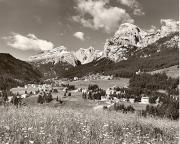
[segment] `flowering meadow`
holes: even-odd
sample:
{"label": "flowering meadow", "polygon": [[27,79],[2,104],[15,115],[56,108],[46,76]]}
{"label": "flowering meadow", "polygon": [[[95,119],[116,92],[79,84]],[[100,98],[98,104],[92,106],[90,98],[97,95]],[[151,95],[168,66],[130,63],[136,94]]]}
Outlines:
{"label": "flowering meadow", "polygon": [[38,106],[34,107],[24,107],[17,109],[14,107],[8,107],[6,108],[0,107],[0,144],[178,144],[178,121],[172,121],[167,119],[151,118],[152,117],[145,118],[139,117],[134,114],[125,114],[116,112],[112,112],[100,110],[87,110],[77,109],[63,108],[57,107],[59,108],[43,107]]}

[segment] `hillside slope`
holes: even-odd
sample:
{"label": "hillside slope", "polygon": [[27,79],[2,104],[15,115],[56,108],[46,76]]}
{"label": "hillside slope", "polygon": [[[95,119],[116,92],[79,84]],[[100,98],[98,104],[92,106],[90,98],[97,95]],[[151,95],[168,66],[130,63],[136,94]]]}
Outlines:
{"label": "hillside slope", "polygon": [[169,77],[175,78],[179,78],[179,65],[176,65],[174,66],[162,69],[157,70],[155,71],[149,72],[150,74],[163,73],[167,73],[165,74]]}
{"label": "hillside slope", "polygon": [[21,84],[25,82],[32,82],[39,81],[41,77],[41,75],[40,71],[39,71],[31,65],[26,62],[19,60],[10,55],[11,54],[0,53],[0,78],[1,82],[0,84],[0,88],[2,88],[3,84],[7,84],[6,85],[11,87],[17,85]]}

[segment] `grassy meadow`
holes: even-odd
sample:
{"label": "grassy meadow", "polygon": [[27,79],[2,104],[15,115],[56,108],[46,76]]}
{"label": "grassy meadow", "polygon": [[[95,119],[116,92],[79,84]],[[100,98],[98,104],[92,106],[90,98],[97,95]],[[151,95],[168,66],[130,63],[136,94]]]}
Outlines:
{"label": "grassy meadow", "polygon": [[100,88],[105,89],[109,88],[116,85],[117,86],[121,87],[128,86],[129,84],[129,79],[127,78],[118,78],[120,79],[106,80],[93,80],[85,81],[83,80],[73,81],[68,84],[73,85],[74,85],[79,88],[87,88],[89,84],[94,85],[92,84],[97,84]]}
{"label": "grassy meadow", "polygon": [[178,121],[171,121],[166,119],[144,118],[139,117],[134,114],[122,114],[122,113],[88,109],[84,110],[80,108],[74,109],[70,108],[58,107],[36,106],[34,107],[22,107],[18,109],[11,107],[3,108],[2,106],[0,109],[1,116],[0,117],[0,144],[17,144],[21,143],[34,144],[41,144],[39,143],[48,144],[90,144],[156,144],[178,144]]}
{"label": "grassy meadow", "polygon": [[[107,105],[104,101],[92,100],[86,100],[82,99],[82,94],[78,92],[77,93],[72,91],[72,95],[64,97],[64,92],[58,87],[58,93],[52,93],[54,100],[49,103],[45,103],[41,105],[37,103],[37,95],[34,95],[23,100],[24,105],[19,108],[11,105],[6,107],[0,106],[0,144],[177,144],[179,131],[178,121],[171,120],[152,117],[141,117],[134,113],[125,113],[113,111],[103,110],[103,106]],[[128,85],[129,79],[119,79],[121,80],[99,81],[79,81],[72,82],[69,84],[74,84],[77,88],[81,87],[84,88],[91,84],[95,83],[104,89],[117,85],[121,87]],[[16,88],[11,90],[14,92],[24,93],[25,90],[30,91],[35,91],[35,89]],[[137,109],[144,107],[144,105],[134,104]],[[62,104],[56,101],[57,95],[63,102]]]}

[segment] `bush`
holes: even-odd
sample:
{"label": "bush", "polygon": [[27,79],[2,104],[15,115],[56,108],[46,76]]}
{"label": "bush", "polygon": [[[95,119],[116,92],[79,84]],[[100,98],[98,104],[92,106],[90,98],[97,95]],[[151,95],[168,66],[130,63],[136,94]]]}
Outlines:
{"label": "bush", "polygon": [[90,90],[94,91],[99,89],[99,86],[95,84],[94,85],[90,85],[88,86],[88,90]]}
{"label": "bush", "polygon": [[68,96],[71,96],[71,93],[68,93]]}
{"label": "bush", "polygon": [[45,98],[46,102],[48,103],[52,101],[53,100],[52,95],[50,92]]}
{"label": "bush", "polygon": [[68,91],[69,90],[75,90],[75,85],[63,84],[61,84],[62,87],[66,87]]}
{"label": "bush", "polygon": [[123,112],[124,113],[130,112],[134,113],[135,110],[133,106],[130,105],[126,107],[124,104],[115,103],[114,106],[114,110],[119,111],[119,110]]}
{"label": "bush", "polygon": [[43,104],[44,103],[44,99],[42,95],[39,95],[37,101],[37,103]]}
{"label": "bush", "polygon": [[149,106],[149,105],[147,106],[145,112],[143,112],[147,114],[145,115],[149,114],[147,115],[162,117],[162,118],[164,117],[175,120],[179,119],[179,102],[177,100],[173,100],[173,99],[169,97],[170,98],[166,98],[169,100],[167,100],[155,107],[156,106]]}
{"label": "bush", "polygon": [[53,89],[54,94],[55,93],[58,93],[58,90],[57,89]]}
{"label": "bush", "polygon": [[66,88],[69,90],[75,90],[75,85],[70,85]]}
{"label": "bush", "polygon": [[64,94],[64,97],[66,97],[66,91]]}
{"label": "bush", "polygon": [[129,112],[132,112],[132,114],[135,110],[133,106],[129,105],[127,108],[128,113]]}

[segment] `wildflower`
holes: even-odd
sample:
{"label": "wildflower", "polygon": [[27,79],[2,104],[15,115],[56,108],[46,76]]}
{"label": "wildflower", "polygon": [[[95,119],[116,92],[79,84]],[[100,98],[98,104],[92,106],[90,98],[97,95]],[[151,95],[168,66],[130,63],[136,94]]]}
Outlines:
{"label": "wildflower", "polygon": [[4,126],[6,130],[10,130],[10,127],[8,126]]}
{"label": "wildflower", "polygon": [[29,127],[28,130],[32,130],[32,127]]}
{"label": "wildflower", "polygon": [[108,124],[105,124],[104,127],[108,127]]}
{"label": "wildflower", "polygon": [[29,143],[34,144],[34,141],[30,140],[29,139]]}

